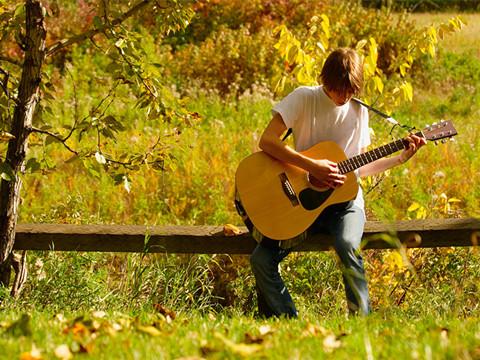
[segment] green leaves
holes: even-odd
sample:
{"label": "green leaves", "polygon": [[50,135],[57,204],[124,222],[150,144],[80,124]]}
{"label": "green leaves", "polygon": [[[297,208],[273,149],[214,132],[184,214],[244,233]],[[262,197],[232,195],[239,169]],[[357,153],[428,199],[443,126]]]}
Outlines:
{"label": "green leaves", "polygon": [[9,164],[5,162],[0,162],[0,178],[7,181],[12,181],[15,177],[13,170]]}

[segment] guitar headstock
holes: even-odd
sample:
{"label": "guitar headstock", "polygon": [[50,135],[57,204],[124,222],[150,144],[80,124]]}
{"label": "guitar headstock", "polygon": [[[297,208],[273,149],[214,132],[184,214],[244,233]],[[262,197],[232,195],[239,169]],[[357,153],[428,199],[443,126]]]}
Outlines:
{"label": "guitar headstock", "polygon": [[445,142],[447,138],[453,138],[453,136],[457,135],[457,131],[453,125],[452,121],[447,121],[443,120],[438,123],[434,123],[428,126],[424,129],[422,131],[423,136],[428,140],[437,142],[438,140],[442,140],[442,142]]}

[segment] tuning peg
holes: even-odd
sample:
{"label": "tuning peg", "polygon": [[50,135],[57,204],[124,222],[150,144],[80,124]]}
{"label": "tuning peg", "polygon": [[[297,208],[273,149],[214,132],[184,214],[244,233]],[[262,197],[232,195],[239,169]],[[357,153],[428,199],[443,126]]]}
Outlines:
{"label": "tuning peg", "polygon": [[451,142],[455,142],[456,141],[454,137],[450,137],[449,139]]}
{"label": "tuning peg", "polygon": [[438,140],[435,140],[434,143],[436,145],[438,145]]}
{"label": "tuning peg", "polygon": [[447,139],[443,139],[441,140],[442,144],[445,144],[447,141]]}

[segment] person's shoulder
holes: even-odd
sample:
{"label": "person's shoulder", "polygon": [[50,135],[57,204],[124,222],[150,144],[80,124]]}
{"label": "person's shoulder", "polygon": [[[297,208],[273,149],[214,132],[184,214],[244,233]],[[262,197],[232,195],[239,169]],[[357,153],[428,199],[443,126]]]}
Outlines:
{"label": "person's shoulder", "polygon": [[352,98],[349,102],[350,108],[355,112],[357,116],[364,117],[368,116],[368,110],[367,108],[363,106],[358,102],[353,99]]}
{"label": "person's shoulder", "polygon": [[315,96],[316,96],[321,88],[320,86],[300,86],[296,88],[292,93],[294,93],[298,96],[302,96],[308,98]]}

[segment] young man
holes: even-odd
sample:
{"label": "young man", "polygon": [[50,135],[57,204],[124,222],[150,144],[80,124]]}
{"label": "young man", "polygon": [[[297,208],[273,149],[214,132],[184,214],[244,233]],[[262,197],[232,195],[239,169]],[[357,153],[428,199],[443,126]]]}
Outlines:
{"label": "young man", "polygon": [[[365,151],[370,142],[367,110],[356,102],[350,101],[353,96],[359,94],[363,81],[363,69],[361,59],[353,49],[341,48],[332,52],[327,58],[321,73],[322,86],[300,87],[292,92],[273,108],[273,116],[260,140],[260,148],[271,156],[283,162],[292,164],[307,171],[319,181],[322,187],[336,188],[343,184],[345,176],[340,173],[336,163],[325,159],[312,159],[300,153],[319,142],[326,141],[335,141],[349,158]],[[305,234],[301,234],[297,239],[304,240],[307,234],[326,231],[335,236],[335,249],[341,261],[348,306],[351,313],[369,314],[370,310],[368,289],[362,258],[359,251],[365,220],[363,199],[361,189],[355,199],[345,204],[332,205],[323,212]],[[277,241],[263,237],[253,228],[252,233],[259,243],[251,255],[251,265],[256,281],[259,311],[262,316],[280,316],[297,317],[297,311],[290,295],[278,271],[278,264],[290,253],[292,244],[298,243],[295,239],[284,241]],[[425,143],[425,139],[412,135],[407,138],[410,144],[400,155],[377,160],[362,167],[356,172],[357,176],[368,176],[378,173],[405,162]],[[281,137],[288,127],[293,130],[295,149],[282,142]]]}

